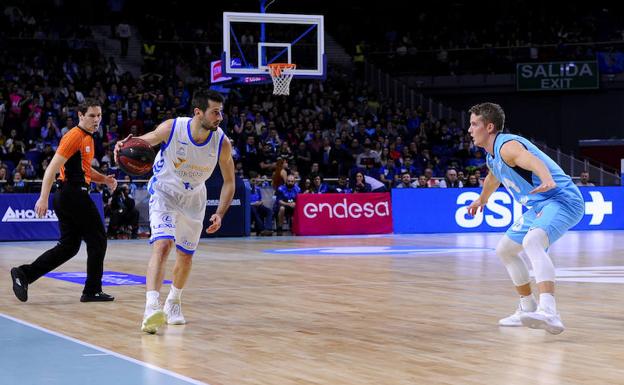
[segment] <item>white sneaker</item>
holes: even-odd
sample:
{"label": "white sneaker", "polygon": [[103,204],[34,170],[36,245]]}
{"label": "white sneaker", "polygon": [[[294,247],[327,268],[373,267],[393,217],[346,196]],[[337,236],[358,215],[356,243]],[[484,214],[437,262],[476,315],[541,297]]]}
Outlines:
{"label": "white sneaker", "polygon": [[173,325],[183,325],[187,323],[182,313],[181,308],[181,304],[180,300],[172,300],[168,299],[165,301],[164,312],[167,318],[167,323]]}
{"label": "white sneaker", "polygon": [[522,310],[520,306],[518,306],[515,312],[511,315],[507,317],[503,318],[498,321],[498,325],[500,326],[507,327],[520,327],[524,326],[521,320],[521,316],[525,314],[530,313]]}
{"label": "white sneaker", "polygon": [[154,334],[159,330],[157,329],[166,323],[166,316],[164,312],[158,308],[154,308],[150,309],[146,309],[142,323],[141,331],[151,334]]}
{"label": "white sneaker", "polygon": [[528,312],[521,315],[520,317],[523,325],[533,329],[543,329],[552,334],[556,335],[562,333],[565,329],[565,328],[561,321],[559,314],[552,314],[548,313],[542,309],[538,308],[536,312]]}

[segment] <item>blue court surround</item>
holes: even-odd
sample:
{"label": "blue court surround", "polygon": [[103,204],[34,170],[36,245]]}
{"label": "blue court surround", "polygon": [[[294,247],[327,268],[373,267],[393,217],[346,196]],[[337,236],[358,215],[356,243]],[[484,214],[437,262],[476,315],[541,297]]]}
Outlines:
{"label": "blue court surround", "polygon": [[109,385],[113,384],[124,385],[207,385],[207,384],[135,359],[90,344],[0,313],[0,385]]}

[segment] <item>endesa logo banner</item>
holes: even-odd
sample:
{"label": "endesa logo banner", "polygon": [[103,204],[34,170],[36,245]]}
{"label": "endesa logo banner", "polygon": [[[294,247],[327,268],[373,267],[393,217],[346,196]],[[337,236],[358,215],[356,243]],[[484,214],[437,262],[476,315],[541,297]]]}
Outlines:
{"label": "endesa logo banner", "polygon": [[[502,188],[493,193],[484,210],[473,217],[467,214],[467,206],[479,196],[481,189],[437,189],[396,189],[392,191],[394,227],[395,233],[438,233],[504,231],[521,218],[526,209],[516,201]],[[624,187],[579,187],[584,199],[584,218],[571,230],[607,230],[624,229]]]}
{"label": "endesa logo banner", "polygon": [[364,234],[383,234],[392,232],[392,210],[389,193],[364,193],[360,194],[299,194],[297,198],[293,226],[293,232],[298,235],[335,235]]}

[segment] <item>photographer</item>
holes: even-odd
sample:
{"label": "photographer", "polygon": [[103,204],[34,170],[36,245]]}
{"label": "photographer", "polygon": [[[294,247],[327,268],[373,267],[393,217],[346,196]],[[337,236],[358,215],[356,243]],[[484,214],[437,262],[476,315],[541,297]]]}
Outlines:
{"label": "photographer", "polygon": [[117,188],[113,194],[111,200],[111,204],[110,221],[108,229],[108,238],[117,238],[122,231],[121,228],[129,226],[131,229],[131,239],[137,239],[138,227],[139,213],[135,206],[135,201],[130,192],[128,185],[124,184]]}

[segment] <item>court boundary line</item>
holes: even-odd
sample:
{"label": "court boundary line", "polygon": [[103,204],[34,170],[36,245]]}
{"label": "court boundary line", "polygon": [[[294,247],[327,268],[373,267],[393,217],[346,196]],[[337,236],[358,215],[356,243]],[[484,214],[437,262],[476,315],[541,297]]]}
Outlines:
{"label": "court boundary line", "polygon": [[92,349],[111,355],[115,357],[138,365],[147,368],[151,369],[189,383],[196,385],[211,385],[209,384],[157,366],[110,350],[63,334],[31,323],[0,312],[0,316],[6,319],[43,332]]}

